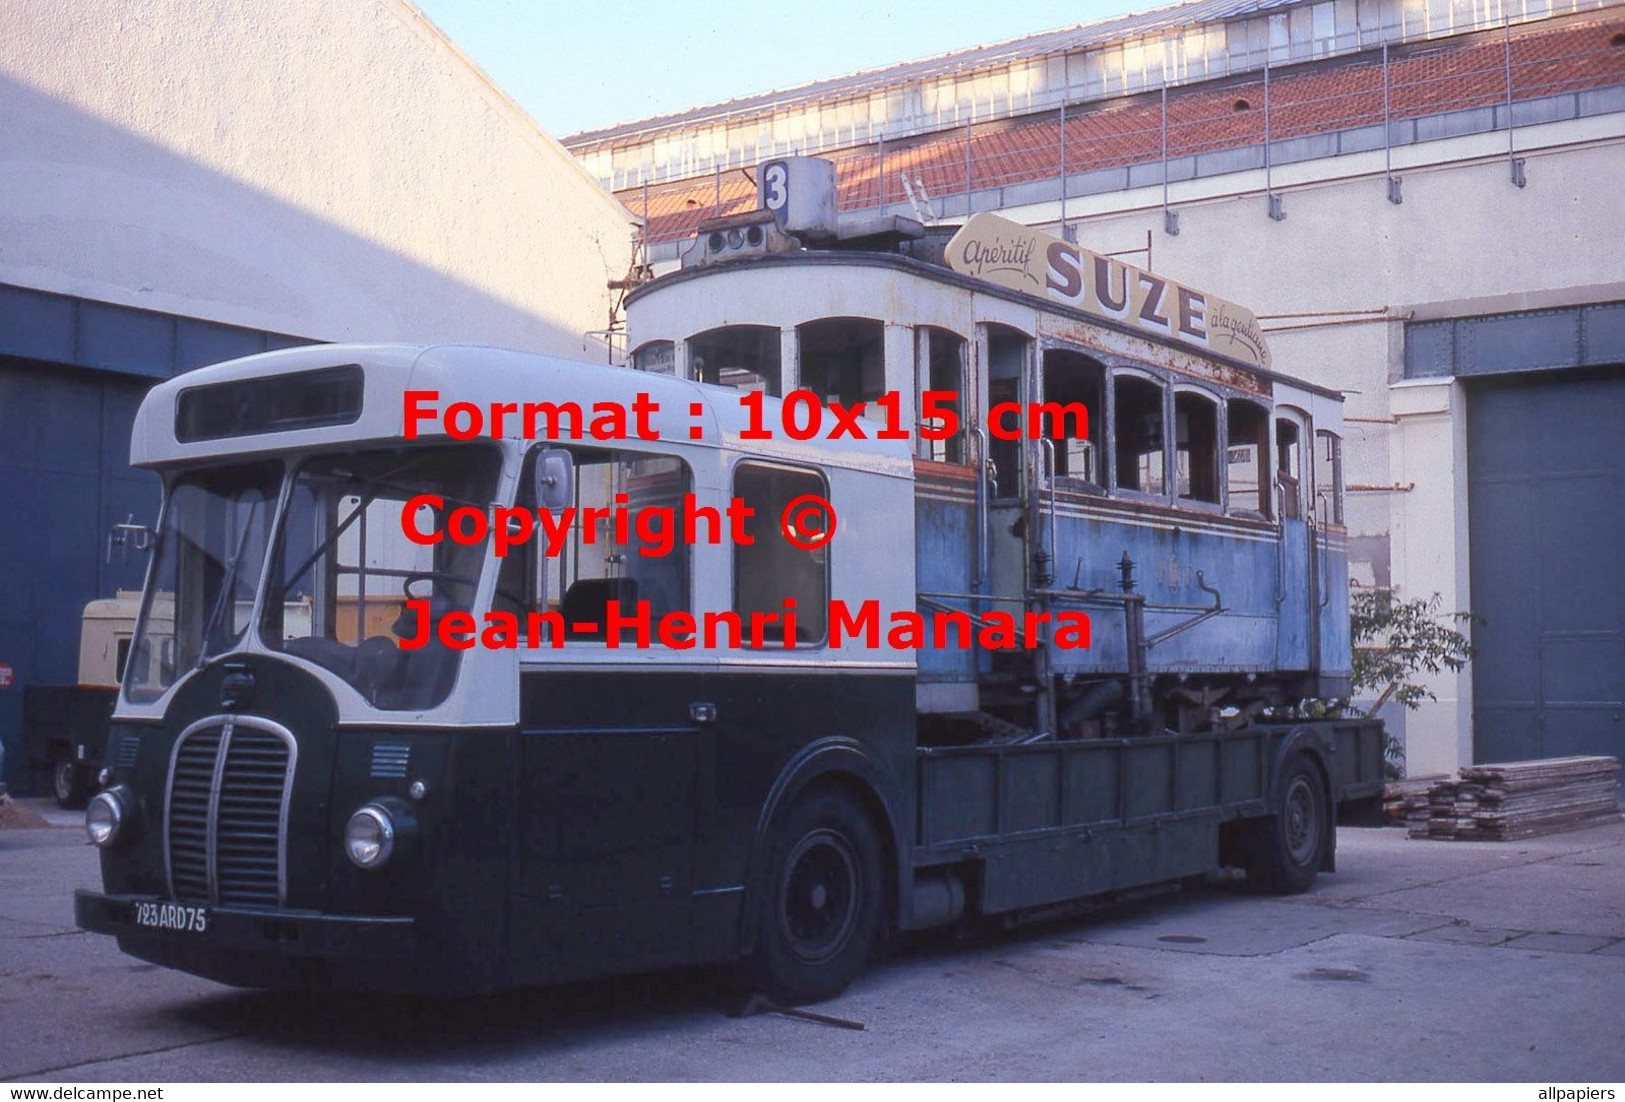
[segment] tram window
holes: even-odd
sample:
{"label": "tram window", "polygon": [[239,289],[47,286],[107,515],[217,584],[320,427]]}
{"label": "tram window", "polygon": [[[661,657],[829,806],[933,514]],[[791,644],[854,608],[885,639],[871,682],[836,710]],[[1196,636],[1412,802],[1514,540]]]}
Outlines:
{"label": "tram window", "polygon": [[[788,504],[804,495],[816,495],[828,500],[829,493],[822,477],[813,472],[746,462],[736,468],[732,495],[753,511],[742,526],[750,541],[738,541],[734,547],[734,609],[745,622],[752,613],[784,615],[787,601],[794,601],[797,643],[818,643],[825,638],[827,625],[829,560],[828,545],[809,550],[794,546],[784,535],[780,521]],[[773,631],[764,638],[771,645],[782,645],[783,631]]]}
{"label": "tram window", "polygon": [[1178,496],[1183,499],[1217,504],[1220,500],[1217,454],[1217,405],[1213,400],[1195,393],[1182,391],[1175,394],[1176,468]]}
{"label": "tram window", "polygon": [[1116,484],[1118,488],[1153,495],[1165,494],[1163,411],[1163,389],[1158,383],[1137,376],[1120,375],[1114,381]]}
{"label": "tram window", "polygon": [[[1003,402],[1024,402],[1026,391],[1025,376],[1029,339],[1019,331],[990,325],[987,331],[989,390],[989,409]],[[990,441],[990,456],[995,467],[996,497],[1006,499],[1019,496],[1021,483],[1020,471],[1022,450],[1020,441],[995,438]]]}
{"label": "tram window", "polygon": [[[688,465],[676,457],[620,450],[574,449],[576,499],[567,532],[539,575],[536,566],[548,538],[539,524],[530,539],[512,548],[501,561],[493,607],[519,615],[526,611],[566,611],[566,622],[602,623],[602,602],[615,598],[625,616],[633,613],[631,602],[648,601],[652,618],[690,609],[690,545],[681,537],[685,496],[693,491]],[[533,466],[544,447],[537,447],[529,455],[515,506],[521,509],[535,509]],[[625,510],[630,542],[617,541],[615,510]],[[568,634],[571,639],[604,639],[603,630]],[[600,606],[584,615],[580,606],[591,597]],[[702,519],[696,530],[702,538],[709,532]],[[594,522],[589,530],[582,521],[590,515]]]}
{"label": "tram window", "polygon": [[1074,481],[1098,485],[1104,485],[1104,463],[1098,444],[1103,435],[1102,422],[1104,369],[1092,359],[1070,351],[1056,349],[1045,353],[1043,363],[1043,399],[1046,404],[1082,404],[1087,410],[1088,437],[1084,439],[1070,437],[1056,440],[1056,474]]}
{"label": "tram window", "polygon": [[745,391],[763,391],[772,396],[783,396],[779,331],[771,326],[739,325],[713,329],[689,338],[688,343],[691,375],[698,381],[726,386]]}
{"label": "tram window", "polygon": [[1298,423],[1285,418],[1276,418],[1276,479],[1281,488],[1281,511],[1283,519],[1302,519],[1303,513],[1301,482],[1302,478],[1301,446],[1302,436]]}
{"label": "tram window", "polygon": [[1330,431],[1322,430],[1316,432],[1316,455],[1315,482],[1319,516],[1333,524],[1343,524],[1343,480],[1341,438]]}
{"label": "tram window", "polygon": [[1268,490],[1268,448],[1267,437],[1268,413],[1261,405],[1243,400],[1232,400],[1227,403],[1228,444],[1226,465],[1230,507],[1234,511],[1252,512],[1264,516],[1270,515],[1271,505]]}
{"label": "tram window", "polygon": [[[829,318],[806,323],[799,328],[800,386],[813,392],[827,401],[835,401],[850,406],[858,402],[872,402],[885,391],[885,381],[882,321],[861,318]],[[878,416],[882,412],[872,407],[864,411],[867,416]]]}
{"label": "tram window", "polygon": [[675,343],[668,340],[658,340],[645,343],[633,352],[633,369],[650,373],[670,376],[675,374]]}
{"label": "tram window", "polygon": [[[937,403],[938,407],[951,408],[958,417],[961,427],[952,437],[932,441],[916,433],[919,457],[942,462],[959,464],[967,462],[965,443],[964,365],[967,342],[956,334],[936,328],[924,329],[925,338],[920,344],[916,387],[918,396],[928,391],[952,392],[955,396],[952,402]],[[918,411],[917,416],[921,427],[940,427],[941,417],[928,418]],[[924,410],[922,397],[919,409]]]}

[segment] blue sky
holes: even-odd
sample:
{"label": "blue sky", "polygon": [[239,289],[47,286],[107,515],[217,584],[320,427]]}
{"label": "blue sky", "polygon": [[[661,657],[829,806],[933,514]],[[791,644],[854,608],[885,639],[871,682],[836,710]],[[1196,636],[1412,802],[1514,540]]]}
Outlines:
{"label": "blue sky", "polygon": [[416,0],[420,8],[554,137],[731,98],[1161,6],[1157,0],[953,0],[898,6],[853,0],[735,3],[730,0],[667,0],[655,3],[565,3],[549,0]]}

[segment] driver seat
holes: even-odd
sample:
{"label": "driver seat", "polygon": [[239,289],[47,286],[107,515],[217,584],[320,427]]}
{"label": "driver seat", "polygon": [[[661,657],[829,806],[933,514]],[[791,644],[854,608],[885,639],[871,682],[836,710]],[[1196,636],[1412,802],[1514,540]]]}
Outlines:
{"label": "driver seat", "polygon": [[632,616],[637,599],[638,585],[634,578],[578,579],[568,587],[561,602],[560,611],[565,627],[566,639],[607,641],[607,619],[607,606],[610,601],[615,601],[622,616]]}

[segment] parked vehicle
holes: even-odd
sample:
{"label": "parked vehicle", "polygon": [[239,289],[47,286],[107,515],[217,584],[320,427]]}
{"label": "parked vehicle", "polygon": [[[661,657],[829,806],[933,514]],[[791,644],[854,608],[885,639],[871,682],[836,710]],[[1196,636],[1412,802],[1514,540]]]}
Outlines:
{"label": "parked vehicle", "polygon": [[[634,291],[627,308],[639,371],[470,347],[315,346],[208,367],[153,388],[137,415],[131,461],[162,474],[166,494],[152,569],[105,760],[112,784],[91,803],[86,826],[101,850],[104,891],[76,893],[79,925],[116,936],[126,953],[232,984],[449,993],[483,991],[670,966],[737,963],[775,999],[810,1002],[842,991],[889,933],[1041,908],[1239,865],[1261,890],[1302,891],[1335,863],[1335,816],[1380,804],[1382,727],[1372,720],[1311,719],[1301,702],[1348,692],[1347,578],[1335,442],[1318,479],[1309,445],[1340,432],[1339,395],[1210,347],[949,270],[917,225],[797,237],[769,206],[762,220],[702,232],[694,264]],[[1000,439],[993,408],[1064,400],[1088,409],[1083,438]],[[532,399],[585,412],[645,409],[641,431],[531,433],[519,407]],[[698,530],[649,555],[660,533],[616,509]],[[806,520],[807,499],[825,500],[834,518]]]}
{"label": "parked vehicle", "polygon": [[53,795],[62,809],[82,809],[98,787],[96,777],[105,754],[109,725],[117,694],[120,674],[132,640],[141,594],[123,590],[113,598],[89,602],[82,612],[77,684],[71,685],[31,685],[24,688],[23,743],[25,758],[32,769],[50,769]]}

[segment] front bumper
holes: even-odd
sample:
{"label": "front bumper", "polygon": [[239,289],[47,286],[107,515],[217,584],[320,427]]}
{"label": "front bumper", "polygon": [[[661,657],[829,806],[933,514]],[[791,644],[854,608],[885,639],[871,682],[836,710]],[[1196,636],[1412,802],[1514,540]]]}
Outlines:
{"label": "front bumper", "polygon": [[173,902],[149,895],[111,895],[80,889],[74,895],[75,922],[86,931],[115,935],[122,950],[138,958],[237,986],[272,988],[346,988],[376,990],[421,990],[433,984],[432,972],[417,967],[425,962],[417,921],[411,917],[334,915],[315,912],[208,907],[208,928],[202,933],[153,929],[135,924],[136,904]]}

